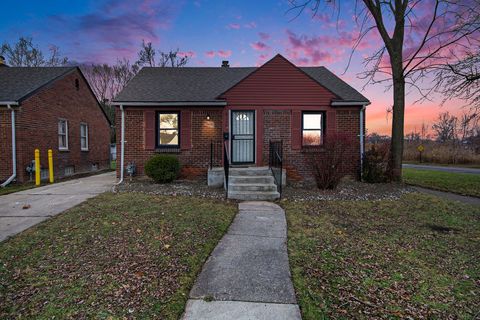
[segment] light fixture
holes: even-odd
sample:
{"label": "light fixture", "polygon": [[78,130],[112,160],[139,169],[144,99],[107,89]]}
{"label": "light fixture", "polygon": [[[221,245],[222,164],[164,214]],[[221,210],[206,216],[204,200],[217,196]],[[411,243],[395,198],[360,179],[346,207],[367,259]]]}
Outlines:
{"label": "light fixture", "polygon": [[211,114],[207,113],[206,120],[210,120],[210,115]]}

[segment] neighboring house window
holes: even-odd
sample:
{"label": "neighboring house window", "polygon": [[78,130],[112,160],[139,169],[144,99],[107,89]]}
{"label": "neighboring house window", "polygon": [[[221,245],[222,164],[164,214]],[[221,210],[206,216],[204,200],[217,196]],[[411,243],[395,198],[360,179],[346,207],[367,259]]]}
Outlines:
{"label": "neighboring house window", "polygon": [[179,147],[179,112],[158,112],[157,115],[157,146],[162,147]]}
{"label": "neighboring house window", "polygon": [[58,122],[58,139],[59,149],[62,150],[68,150],[68,121],[64,119],[60,119]]}
{"label": "neighboring house window", "polygon": [[88,125],[84,123],[81,123],[80,126],[80,138],[81,150],[84,151],[88,151],[89,146],[88,139]]}
{"label": "neighboring house window", "polygon": [[323,112],[304,112],[302,115],[302,146],[318,146],[323,144],[324,136],[324,130],[325,116]]}

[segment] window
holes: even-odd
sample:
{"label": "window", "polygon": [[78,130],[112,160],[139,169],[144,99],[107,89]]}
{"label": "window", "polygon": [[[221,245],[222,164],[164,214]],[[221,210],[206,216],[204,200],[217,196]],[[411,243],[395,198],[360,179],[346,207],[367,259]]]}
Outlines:
{"label": "window", "polygon": [[84,123],[81,123],[80,126],[80,140],[81,150],[84,151],[88,151],[88,125]]}
{"label": "window", "polygon": [[162,147],[179,147],[179,112],[159,112],[157,118],[158,129],[157,132],[157,146]]}
{"label": "window", "polygon": [[68,150],[68,121],[63,119],[60,119],[58,123],[58,140],[59,150]]}
{"label": "window", "polygon": [[324,136],[324,112],[304,112],[302,115],[302,146],[318,146],[323,144]]}

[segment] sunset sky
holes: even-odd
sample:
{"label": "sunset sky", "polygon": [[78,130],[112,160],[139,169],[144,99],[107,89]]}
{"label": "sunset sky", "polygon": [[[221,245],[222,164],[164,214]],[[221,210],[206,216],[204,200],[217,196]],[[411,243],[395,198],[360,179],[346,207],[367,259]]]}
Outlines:
{"label": "sunset sky", "polygon": [[[257,66],[279,53],[297,65],[312,66],[323,65],[337,74],[372,101],[367,110],[367,128],[369,132],[390,134],[390,121],[385,110],[392,104],[392,94],[381,85],[370,85],[363,89],[365,81],[356,77],[364,68],[362,62],[364,57],[379,47],[379,37],[374,33],[368,36],[359,47],[348,70],[344,73],[352,46],[358,33],[358,27],[354,20],[354,2],[344,1],[338,18],[329,8],[322,8],[321,13],[312,19],[311,13],[305,12],[294,19],[296,12],[287,12],[290,7],[287,0],[237,1],[205,1],[101,0],[66,1],[62,0],[4,2],[0,17],[0,42],[14,42],[21,36],[30,36],[44,51],[52,44],[59,46],[62,53],[74,62],[83,63],[114,62],[118,58],[127,58],[134,61],[142,39],[150,41],[158,48],[165,51],[178,48],[185,54],[192,56],[188,66],[220,66],[222,60],[229,60],[231,66]],[[449,111],[456,114],[461,114],[461,102],[449,102],[440,107],[441,97],[432,95],[433,102],[412,104],[418,97],[412,93],[407,98],[406,121],[406,134],[416,128],[418,132],[423,121],[431,124],[440,111]]]}

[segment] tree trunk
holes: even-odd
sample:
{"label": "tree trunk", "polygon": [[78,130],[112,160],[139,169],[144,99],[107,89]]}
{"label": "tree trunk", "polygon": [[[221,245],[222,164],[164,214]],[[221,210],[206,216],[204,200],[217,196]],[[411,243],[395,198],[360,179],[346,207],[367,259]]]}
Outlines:
{"label": "tree trunk", "polygon": [[402,164],[404,141],[404,123],[405,101],[405,80],[403,76],[403,72],[398,73],[394,71],[393,82],[393,108],[392,133],[389,167],[390,174],[393,181],[401,181],[402,175]]}

